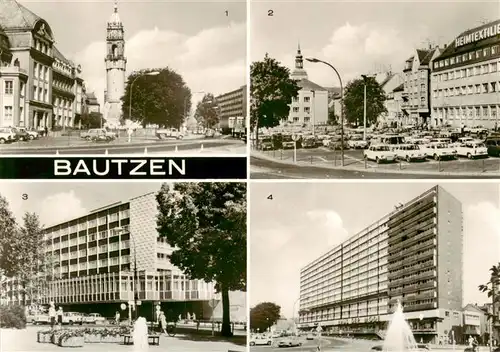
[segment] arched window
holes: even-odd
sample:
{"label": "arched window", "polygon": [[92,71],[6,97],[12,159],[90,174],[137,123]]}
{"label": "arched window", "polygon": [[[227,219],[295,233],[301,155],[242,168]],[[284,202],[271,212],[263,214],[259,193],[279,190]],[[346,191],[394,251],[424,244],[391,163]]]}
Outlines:
{"label": "arched window", "polygon": [[113,45],[112,48],[112,55],[113,57],[117,57],[118,55],[118,47],[115,45]]}

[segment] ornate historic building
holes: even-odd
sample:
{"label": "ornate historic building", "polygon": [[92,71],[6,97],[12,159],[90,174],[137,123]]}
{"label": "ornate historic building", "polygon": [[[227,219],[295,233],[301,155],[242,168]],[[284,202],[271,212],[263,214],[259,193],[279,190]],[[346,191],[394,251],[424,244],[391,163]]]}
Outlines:
{"label": "ornate historic building", "polygon": [[124,33],[124,28],[118,13],[118,6],[115,1],[114,10],[107,24],[107,53],[105,58],[106,68],[107,89],[105,93],[105,106],[104,117],[108,126],[118,126],[122,115],[122,104],[121,99],[125,91],[125,85],[126,59],[124,55],[125,46]]}
{"label": "ornate historic building", "polygon": [[0,96],[0,126],[24,126],[30,128],[47,128],[52,129],[56,126],[72,127],[82,111],[83,99],[83,81],[80,76],[81,68],[65,58],[54,46],[55,39],[49,24],[44,20],[14,0],[1,0],[0,5],[0,81],[1,85]]}

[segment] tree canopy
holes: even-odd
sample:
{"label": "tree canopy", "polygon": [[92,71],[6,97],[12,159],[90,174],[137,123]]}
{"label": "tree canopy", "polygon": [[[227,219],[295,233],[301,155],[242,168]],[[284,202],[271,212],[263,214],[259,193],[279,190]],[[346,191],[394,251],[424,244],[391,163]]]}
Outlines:
{"label": "tree canopy", "polygon": [[12,277],[18,273],[19,260],[17,250],[18,242],[14,240],[18,237],[17,234],[19,230],[15,218],[10,209],[7,199],[0,195],[0,268],[4,276]]}
{"label": "tree canopy", "polygon": [[486,283],[479,286],[479,290],[484,293],[487,293],[487,295],[491,300],[492,305],[497,308],[492,311],[488,313],[488,319],[492,319],[493,324],[500,322],[500,294],[498,293],[498,289],[500,286],[500,261],[497,265],[493,265],[490,269],[490,280]]}
{"label": "tree canopy", "polygon": [[[364,89],[365,81],[362,79],[356,79],[348,83],[345,89],[344,100],[344,105],[345,121],[356,126],[361,126],[364,122]],[[380,114],[387,112],[387,110],[384,104],[386,97],[382,88],[373,77],[366,77],[366,82],[367,92],[366,96],[367,108],[366,118],[368,126],[375,123]]]}
{"label": "tree canopy", "polygon": [[92,112],[88,113],[89,112],[82,114],[81,119],[81,123],[82,127],[87,128],[85,129],[99,128],[105,124],[106,120],[104,119],[102,114],[97,112]]}
{"label": "tree canopy", "polygon": [[269,302],[262,302],[251,308],[250,313],[250,329],[255,330],[262,332],[266,330],[276,323],[279,320],[280,316],[281,307],[275,303]]}
{"label": "tree canopy", "polygon": [[250,75],[251,79],[250,94],[251,101],[250,116],[250,123],[252,129],[263,127],[275,127],[284,119],[288,117],[292,98],[297,97],[300,89],[296,81],[290,78],[290,71],[287,67],[283,66],[276,60],[270,57],[266,54],[263,61],[252,62]]}
{"label": "tree canopy", "polygon": [[[155,124],[161,127],[173,127],[177,128],[183,123],[186,112],[190,110],[191,106],[191,92],[184,81],[181,75],[170,68],[167,67],[159,69],[151,69],[138,71],[131,74],[128,78],[124,96],[122,98],[122,108],[124,118],[137,122],[143,125],[151,124]],[[130,98],[131,86],[133,82],[132,97],[132,113],[129,117]],[[147,75],[152,72],[160,72],[156,75]]]}
{"label": "tree canopy", "polygon": [[221,334],[225,336],[231,335],[230,318],[229,291],[238,290],[242,291],[246,290],[246,183],[239,183],[217,182],[213,183],[177,183],[173,185],[164,184],[156,197],[158,205],[157,229],[160,236],[165,238],[167,242],[174,250],[169,256],[171,263],[179,268],[190,278],[214,283],[217,291],[221,293],[222,299],[223,318]]}
{"label": "tree canopy", "polygon": [[219,123],[219,119],[218,108],[216,100],[213,94],[207,93],[203,98],[197,105],[195,115],[196,120],[204,126],[209,128],[213,128],[215,126]]}

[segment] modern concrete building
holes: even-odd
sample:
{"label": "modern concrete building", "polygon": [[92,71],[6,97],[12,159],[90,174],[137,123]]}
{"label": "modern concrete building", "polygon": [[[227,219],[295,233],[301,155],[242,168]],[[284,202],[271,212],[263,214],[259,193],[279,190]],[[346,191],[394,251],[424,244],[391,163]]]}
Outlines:
{"label": "modern concrete building", "polygon": [[237,89],[220,95],[215,98],[219,115],[219,126],[224,134],[239,133],[246,128],[247,105],[247,86],[245,85]]}
{"label": "modern concrete building", "polygon": [[439,185],[406,203],[398,205],[395,210],[369,226],[303,268],[300,274],[300,294],[299,327],[306,329],[319,325],[336,334],[376,334],[383,335],[392,312],[399,301],[418,341],[431,342],[447,339],[455,327],[461,325],[462,297],[462,260],[463,236],[461,203]]}
{"label": "modern concrete building", "polygon": [[297,81],[298,86],[301,88],[296,98],[293,98],[287,122],[294,125],[307,125],[311,126],[326,125],[328,120],[329,102],[329,91],[325,88],[309,80],[303,65],[303,58],[299,45],[297,52],[295,63],[295,68],[290,77]]}
{"label": "modern concrete building", "polygon": [[500,20],[492,22],[463,32],[434,60],[432,79],[432,126],[450,125],[456,127],[469,126],[467,127],[481,126],[492,128],[498,125],[498,116],[500,112],[500,95],[499,91],[500,77],[498,70],[500,62]]}
{"label": "modern concrete building", "polygon": [[[122,303],[134,302],[135,294],[141,302],[139,312],[148,318],[152,313],[154,305],[159,302],[165,312],[169,311],[184,316],[187,312],[194,313],[200,319],[210,319],[211,310],[208,301],[215,298],[213,285],[200,280],[191,280],[184,273],[169,262],[167,255],[173,251],[163,238],[159,238],[156,229],[157,205],[154,192],[125,201],[113,204],[97,209],[81,217],[46,228],[45,233],[46,242],[45,253],[51,264],[52,271],[47,279],[47,285],[37,301],[45,305],[52,301],[63,307],[65,311],[86,312],[99,312],[104,316],[112,317]],[[7,293],[3,303],[22,303],[19,282],[10,280],[3,283],[2,291]]]}
{"label": "modern concrete building", "polygon": [[440,54],[440,47],[430,48],[428,49],[417,49],[413,56],[406,61],[403,71],[405,78],[404,82],[403,101],[401,108],[410,121],[412,125],[428,125],[430,122],[431,109],[430,104],[430,83],[432,64],[433,60]]}
{"label": "modern concrete building", "polygon": [[122,115],[122,103],[121,99],[125,93],[126,71],[126,66],[127,60],[125,56],[125,49],[124,28],[118,12],[118,6],[115,0],[114,10],[107,24],[107,35],[106,39],[107,45],[107,50],[105,58],[106,70],[106,79],[107,87],[105,93],[105,106],[104,117],[108,126],[114,128],[119,126]]}
{"label": "modern concrete building", "polygon": [[0,82],[2,86],[0,93],[0,126],[21,126],[31,128],[46,128],[53,129],[57,126],[64,127],[72,127],[82,112],[83,98],[82,100],[83,81],[81,77],[81,68],[65,58],[54,46],[55,40],[54,35],[48,23],[15,0],[1,0],[0,5],[0,41],[1,45],[0,74]]}

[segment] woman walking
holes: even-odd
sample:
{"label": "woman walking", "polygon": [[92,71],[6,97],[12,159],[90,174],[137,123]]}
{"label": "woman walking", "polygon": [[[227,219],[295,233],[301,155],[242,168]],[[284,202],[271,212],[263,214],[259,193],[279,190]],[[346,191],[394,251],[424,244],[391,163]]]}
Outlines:
{"label": "woman walking", "polygon": [[165,334],[167,334],[167,324],[166,317],[163,311],[160,314],[160,323],[161,331]]}

